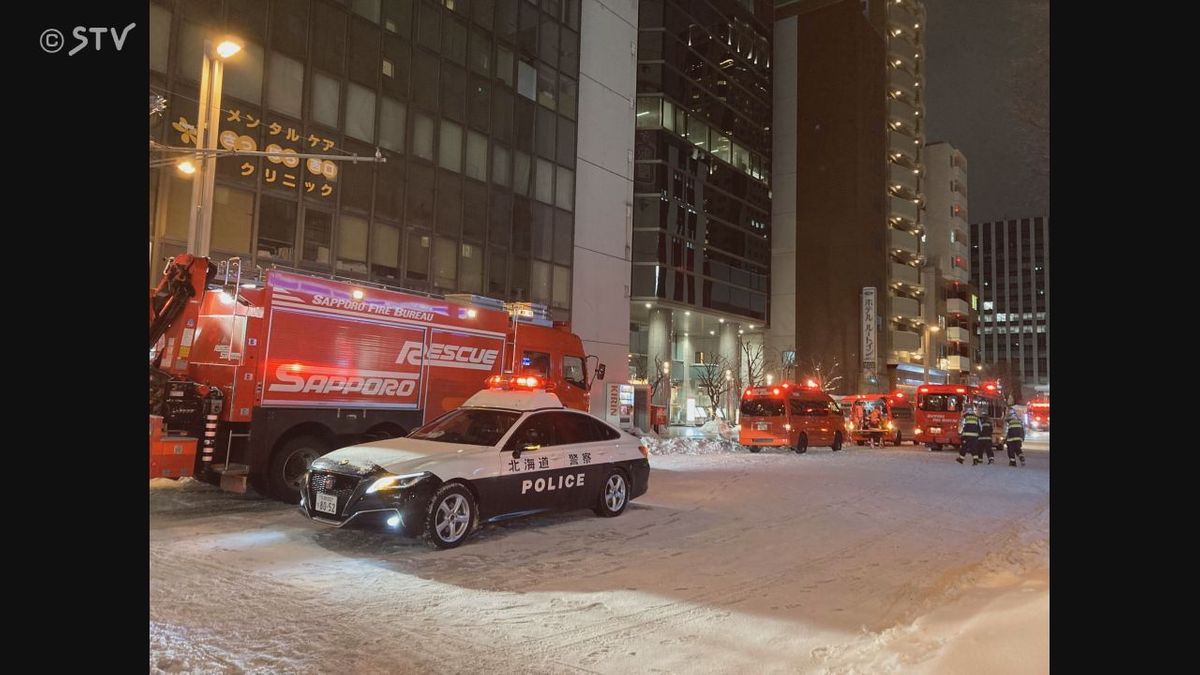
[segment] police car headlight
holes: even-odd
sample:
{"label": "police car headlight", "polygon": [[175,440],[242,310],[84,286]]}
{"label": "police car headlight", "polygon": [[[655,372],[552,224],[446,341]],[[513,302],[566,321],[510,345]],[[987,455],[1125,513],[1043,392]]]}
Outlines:
{"label": "police car headlight", "polygon": [[411,487],[431,474],[428,472],[386,476],[377,480],[366,490],[366,494],[370,494],[387,490],[403,489]]}

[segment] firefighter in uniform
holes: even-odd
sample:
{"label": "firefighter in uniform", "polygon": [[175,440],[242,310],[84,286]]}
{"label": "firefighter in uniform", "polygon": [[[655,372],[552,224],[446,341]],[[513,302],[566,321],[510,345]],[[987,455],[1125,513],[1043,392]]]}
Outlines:
{"label": "firefighter in uniform", "polygon": [[966,454],[969,450],[973,456],[973,465],[978,465],[982,463],[982,457],[978,444],[981,427],[980,419],[977,415],[974,407],[967,407],[961,418],[959,429],[960,442],[959,455],[955,460],[962,465]]}
{"label": "firefighter in uniform", "polygon": [[989,465],[994,464],[994,452],[993,423],[991,417],[986,412],[980,414],[980,435],[977,442],[982,446],[982,451],[986,453]]}
{"label": "firefighter in uniform", "polygon": [[1025,465],[1025,457],[1022,450],[1022,444],[1024,436],[1024,427],[1019,416],[1016,413],[1015,409],[1010,409],[1006,425],[1005,441],[1009,460],[1009,466],[1016,467],[1018,457],[1021,465]]}

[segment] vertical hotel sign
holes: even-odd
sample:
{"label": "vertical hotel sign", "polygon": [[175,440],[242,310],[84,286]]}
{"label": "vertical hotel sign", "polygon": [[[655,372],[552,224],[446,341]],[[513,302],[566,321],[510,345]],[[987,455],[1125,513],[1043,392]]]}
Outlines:
{"label": "vertical hotel sign", "polygon": [[877,367],[877,296],[875,287],[863,287],[861,296],[862,356],[862,365],[864,370],[874,372]]}

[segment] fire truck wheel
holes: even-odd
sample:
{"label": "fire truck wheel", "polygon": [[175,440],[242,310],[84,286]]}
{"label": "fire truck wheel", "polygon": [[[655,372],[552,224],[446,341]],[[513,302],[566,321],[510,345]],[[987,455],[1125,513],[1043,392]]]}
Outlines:
{"label": "fire truck wheel", "polygon": [[943,449],[942,448],[941,444],[933,444],[928,448],[932,452],[939,452]]}
{"label": "fire truck wheel", "polygon": [[301,436],[290,440],[277,449],[272,457],[269,479],[271,490],[276,498],[287,503],[298,503],[300,496],[300,484],[304,474],[314,460],[330,451],[326,443],[317,437]]}
{"label": "fire truck wheel", "polygon": [[842,435],[839,431],[838,433],[836,433],[831,447],[834,452],[841,451],[843,444],[843,439]]}
{"label": "fire truck wheel", "polygon": [[472,493],[464,484],[451,482],[441,486],[430,499],[425,519],[424,540],[431,546],[438,549],[447,549],[459,546],[477,525],[478,514]]}
{"label": "fire truck wheel", "polygon": [[601,517],[615,517],[622,514],[628,503],[628,483],[625,475],[621,470],[613,468],[609,471],[602,488],[594,512]]}
{"label": "fire truck wheel", "polygon": [[894,445],[898,447],[902,444],[903,439],[902,438],[902,433],[898,430],[896,433],[894,441]]}
{"label": "fire truck wheel", "polygon": [[798,454],[802,454],[806,452],[808,447],[808,442],[807,435],[804,433],[799,434],[794,450]]}
{"label": "fire truck wheel", "polygon": [[755,446],[747,446],[747,449],[752,453],[757,453],[761,452],[761,447]]}

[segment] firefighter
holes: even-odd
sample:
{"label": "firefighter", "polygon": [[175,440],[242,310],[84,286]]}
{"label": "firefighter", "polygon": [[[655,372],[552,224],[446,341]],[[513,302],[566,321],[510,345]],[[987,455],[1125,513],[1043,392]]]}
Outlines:
{"label": "firefighter", "polygon": [[1020,463],[1023,467],[1025,464],[1025,457],[1022,450],[1022,444],[1024,436],[1024,427],[1019,416],[1017,414],[1015,408],[1010,408],[1006,426],[1005,442],[1007,447],[1007,452],[1009,460],[1009,466],[1013,467],[1017,466],[1017,458],[1019,457]]}
{"label": "firefighter", "polygon": [[966,408],[961,418],[958,432],[960,437],[959,455],[955,460],[962,465],[966,454],[969,450],[973,456],[973,465],[978,465],[982,463],[982,456],[978,445],[981,427],[981,423],[974,407],[970,406]]}
{"label": "firefighter", "polygon": [[993,423],[990,416],[985,412],[979,415],[980,419],[980,434],[977,443],[981,445],[981,450],[986,453],[988,459],[987,463],[990,465],[995,463],[994,458],[994,452]]}
{"label": "firefighter", "polygon": [[872,447],[877,447],[881,445],[882,425],[882,407],[877,405],[871,408],[870,417],[870,427],[873,432],[871,436],[871,443]]}

